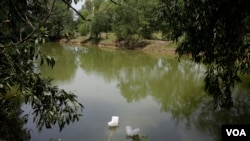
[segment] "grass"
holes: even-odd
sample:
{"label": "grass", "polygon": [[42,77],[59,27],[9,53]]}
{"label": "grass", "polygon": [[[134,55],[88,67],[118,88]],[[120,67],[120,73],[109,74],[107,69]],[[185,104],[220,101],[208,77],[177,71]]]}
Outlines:
{"label": "grass", "polygon": [[[171,41],[167,41],[161,40],[162,34],[159,32],[153,34],[153,40],[142,40],[148,43],[147,45],[139,49],[140,50],[144,51],[143,52],[159,54],[168,54],[175,55],[175,50],[177,46],[177,45],[175,42]],[[115,44],[116,37],[114,33],[101,33],[101,40],[97,42],[99,47],[112,48],[116,48],[116,42]],[[87,35],[78,37],[71,39],[68,43],[66,39],[62,39],[62,43],[73,44],[78,44],[93,45],[92,42],[92,40],[89,40],[90,35]]]}
{"label": "grass", "polygon": [[116,37],[114,33],[101,33],[101,41],[99,42],[106,44],[110,44],[114,43],[114,42],[116,39]]}
{"label": "grass", "polygon": [[158,40],[162,40],[162,33],[160,32],[155,32],[157,33],[153,33],[153,36],[152,34],[153,39]]}

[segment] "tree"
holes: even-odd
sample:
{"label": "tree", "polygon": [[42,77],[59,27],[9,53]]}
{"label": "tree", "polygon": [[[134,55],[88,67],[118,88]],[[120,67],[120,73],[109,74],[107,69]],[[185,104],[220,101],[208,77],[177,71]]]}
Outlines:
{"label": "tree", "polygon": [[[91,22],[82,20],[83,19],[78,19],[77,22],[77,31],[80,32],[81,35],[85,35],[89,33],[90,33],[91,26]],[[80,12],[82,12],[80,13],[86,17],[90,18],[92,17],[90,12],[87,10],[86,11],[85,5]],[[86,5],[86,2],[85,3]]]}
{"label": "tree", "polygon": [[136,46],[136,45],[140,39],[145,38],[150,39],[153,32],[155,31],[153,27],[155,26],[156,22],[154,16],[154,10],[157,6],[157,1],[151,1],[135,0],[137,1],[131,0],[127,0],[129,1],[124,1],[119,3],[115,3],[113,8],[112,11],[113,14],[112,19],[112,30],[115,34],[118,42],[125,42],[125,46],[131,47]]}
{"label": "tree", "polygon": [[184,39],[179,45],[176,51],[180,57],[184,55],[191,55],[193,61],[200,63],[204,63],[207,67],[205,82],[205,89],[214,99],[216,107],[230,107],[233,103],[231,93],[231,89],[235,83],[240,82],[239,73],[244,74],[250,72],[250,60],[249,19],[250,9],[249,11],[250,2],[243,0],[230,0],[212,1],[204,0],[200,1],[190,0],[168,0],[166,1],[162,1],[162,7],[161,11],[166,19],[170,20],[170,25],[173,32],[172,36],[174,40],[178,40],[179,37],[184,37]]}
{"label": "tree", "polygon": [[[49,66],[53,67],[55,63],[54,58],[41,53],[39,49],[41,44],[45,41],[45,37],[48,37],[49,32],[45,26],[49,18],[53,14],[53,10],[56,0],[48,2],[47,0],[27,1],[10,0],[8,1],[0,1],[0,29],[1,27],[0,36],[0,109],[1,107],[0,116],[0,122],[2,126],[7,120],[5,119],[10,119],[19,114],[19,110],[16,108],[12,108],[14,104],[12,99],[16,98],[20,99],[19,104],[23,102],[30,105],[33,109],[32,114],[39,130],[40,130],[44,127],[49,128],[57,123],[61,131],[64,125],[79,119],[83,105],[77,101],[77,97],[72,93],[68,92],[51,85],[51,80],[43,77],[35,69],[46,62]],[[11,138],[6,138],[3,136],[0,137],[4,140],[16,140],[14,133],[19,133],[23,129],[9,128],[14,130],[1,130],[1,135],[7,133],[12,134]],[[14,90],[15,88],[15,93],[10,93]],[[71,3],[70,0],[65,1]],[[20,125],[24,122],[20,121]],[[5,114],[7,113],[14,113],[12,114]]]}
{"label": "tree", "polygon": [[85,21],[81,19],[78,22],[78,28],[82,34],[85,34],[90,33],[90,38],[95,40],[96,41],[100,40],[100,33],[103,32],[107,32],[111,30],[111,18],[110,7],[111,7],[109,3],[107,1],[95,0],[86,0],[84,5],[81,11],[82,14],[91,19],[91,21]]}
{"label": "tree", "polygon": [[110,1],[90,0],[86,0],[81,13],[87,17],[91,18],[90,22],[82,20],[79,21],[78,28],[82,33],[86,34],[87,30],[91,35],[91,37],[99,40],[99,34],[102,32],[107,32],[111,31],[114,32],[117,38],[117,42],[122,44],[121,45],[125,47],[129,47],[133,48],[135,46],[139,45],[140,39],[144,38],[148,39],[152,39],[152,33],[159,30],[159,26],[163,24],[155,20],[155,12],[158,6],[158,0],[146,1],[142,0],[114,1]]}
{"label": "tree", "polygon": [[73,11],[68,8],[67,5],[66,5],[59,0],[56,0],[54,7],[52,11],[53,14],[49,17],[45,25],[44,25],[47,29],[49,32],[49,39],[52,40],[56,40],[62,38],[63,35],[67,33],[74,33],[75,27],[75,23],[73,19]]}

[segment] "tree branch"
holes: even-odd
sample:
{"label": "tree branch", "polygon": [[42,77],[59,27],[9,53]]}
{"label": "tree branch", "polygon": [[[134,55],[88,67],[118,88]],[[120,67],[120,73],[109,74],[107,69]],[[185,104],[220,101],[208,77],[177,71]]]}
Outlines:
{"label": "tree branch", "polygon": [[48,15],[47,13],[46,17],[44,17],[44,19],[39,23],[37,27],[33,29],[33,31],[28,34],[25,38],[16,43],[12,43],[11,45],[4,46],[0,46],[0,48],[5,48],[6,47],[18,45],[25,42],[27,40],[36,32],[39,30],[40,26],[45,24],[45,23],[48,19],[52,13],[52,11],[54,7],[56,0],[54,0],[51,7],[47,9],[49,9]]}
{"label": "tree branch", "polygon": [[9,23],[11,21],[9,20],[3,20],[5,21],[1,21],[0,24],[5,23]]}
{"label": "tree branch", "polygon": [[89,19],[87,19],[73,7],[72,8],[71,4],[69,4],[66,0],[62,0],[62,2],[63,2],[75,12],[76,12],[76,14],[80,16],[83,20],[88,21],[92,21]]}
{"label": "tree branch", "polygon": [[110,0],[111,2],[117,5],[121,5],[121,3],[119,3],[113,0]]}
{"label": "tree branch", "polygon": [[[14,9],[18,15],[21,19],[23,21],[27,23],[25,24],[28,24],[31,28],[35,29],[35,28],[28,18],[27,15],[24,14],[23,16],[18,9],[13,1],[11,0],[11,2],[14,7]],[[25,17],[24,18],[24,16],[25,16]]]}

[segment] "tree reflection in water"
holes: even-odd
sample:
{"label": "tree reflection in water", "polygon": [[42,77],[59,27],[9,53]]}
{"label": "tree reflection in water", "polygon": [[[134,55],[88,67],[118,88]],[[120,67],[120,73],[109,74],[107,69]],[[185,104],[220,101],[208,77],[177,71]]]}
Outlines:
{"label": "tree reflection in water", "polygon": [[[250,88],[247,94],[246,87],[241,93],[240,89],[240,85],[234,88],[234,107],[230,109],[221,109],[215,110],[213,104],[212,98],[207,95],[203,92],[203,85],[202,81],[203,77],[199,74],[204,73],[204,68],[196,64],[188,62],[182,62],[177,65],[170,61],[167,61],[160,66],[166,70],[164,72],[160,69],[154,69],[154,67],[160,67],[158,66],[153,66],[151,70],[145,71],[140,71],[140,75],[124,75],[124,79],[120,81],[118,86],[122,92],[122,95],[126,98],[128,102],[136,101],[147,96],[153,97],[161,106],[161,110],[165,112],[170,112],[172,116],[175,120],[177,124],[180,122],[184,122],[187,128],[193,127],[202,132],[210,135],[217,141],[221,141],[221,124],[250,124],[250,110],[248,107],[250,100],[249,94]],[[134,72],[139,71],[136,69],[144,69],[136,67]],[[166,81],[167,78],[170,81]]]}
{"label": "tree reflection in water", "polygon": [[228,109],[224,109],[214,110],[212,106],[214,102],[210,101],[203,101],[199,107],[194,111],[192,115],[190,115],[193,119],[193,121],[192,121],[194,125],[197,129],[208,133],[212,136],[214,136],[215,141],[220,141],[221,139],[221,125],[224,124],[249,124],[250,122],[250,109],[248,108],[250,104],[250,87],[247,87],[248,91],[247,92],[245,87],[243,92],[241,88],[243,86],[241,85],[246,85],[246,83],[242,83],[235,87],[233,94],[234,100],[234,104],[232,108]]}
{"label": "tree reflection in water", "polygon": [[1,108],[0,115],[0,140],[7,141],[25,141],[30,139],[30,131],[22,126],[27,122],[27,117],[26,115],[22,116],[22,111],[20,108],[20,104],[15,102],[11,102],[10,100],[2,99],[0,97],[0,110]]}
{"label": "tree reflection in water", "polygon": [[238,124],[243,123],[250,123],[250,112],[248,106],[250,101],[249,96],[250,88],[248,84],[241,92],[240,89],[241,85],[246,85],[245,81],[233,89],[235,94],[234,101],[235,106],[231,109],[226,109],[214,110],[212,98],[207,95],[203,90],[204,86],[203,81],[206,69],[201,65],[196,64],[186,60],[183,60],[179,62],[175,59],[169,59],[149,56],[149,55],[132,52],[127,53],[126,51],[117,52],[109,51],[104,51],[97,49],[91,49],[88,54],[82,55],[80,59],[82,63],[81,66],[86,72],[101,75],[107,81],[117,81],[117,86],[121,92],[122,96],[130,103],[147,97],[151,97],[161,105],[161,111],[171,113],[172,117],[177,123],[184,122],[187,128],[193,127],[205,134],[213,136],[214,140],[220,140],[221,133],[221,125],[232,123]]}
{"label": "tree reflection in water", "polygon": [[39,68],[45,78],[49,77],[50,78],[52,77],[54,81],[53,82],[53,83],[60,82],[69,82],[74,76],[77,66],[75,59],[77,54],[73,54],[75,53],[72,51],[66,51],[72,49],[74,49],[74,47],[63,46],[59,44],[55,43],[45,43],[41,49],[42,53],[55,57],[56,61],[56,63],[54,67],[53,68],[49,68],[45,65],[44,65]]}

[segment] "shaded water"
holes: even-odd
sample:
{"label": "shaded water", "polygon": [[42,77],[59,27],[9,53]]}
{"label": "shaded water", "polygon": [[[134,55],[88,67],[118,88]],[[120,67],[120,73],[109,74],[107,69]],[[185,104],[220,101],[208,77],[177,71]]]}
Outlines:
{"label": "shaded water", "polygon": [[[83,111],[84,116],[78,122],[65,127],[62,132],[59,132],[59,128],[56,126],[51,129],[44,129],[39,134],[34,124],[30,121],[27,126],[32,129],[31,134],[34,141],[56,140],[69,141],[107,141],[110,139],[113,141],[134,140],[126,137],[125,126],[130,125],[133,127],[141,129],[141,136],[146,136],[149,141],[205,141],[220,140],[220,125],[227,123],[250,123],[250,111],[248,107],[250,100],[250,84],[249,77],[244,77],[245,83],[238,85],[233,89],[235,104],[235,108],[230,110],[214,111],[211,98],[206,95],[203,90],[204,67],[185,60],[179,62],[173,58],[156,57],[134,51],[120,51],[102,50],[97,48],[75,47],[64,46],[54,43],[50,43],[45,45],[42,49],[44,53],[52,55],[57,59],[56,65],[53,70],[44,65],[40,70],[45,77],[50,77],[54,78],[54,84],[68,91],[73,91],[78,97],[78,99],[85,107]],[[114,130],[108,128],[107,123],[111,118],[112,114],[120,117],[119,127]]]}

